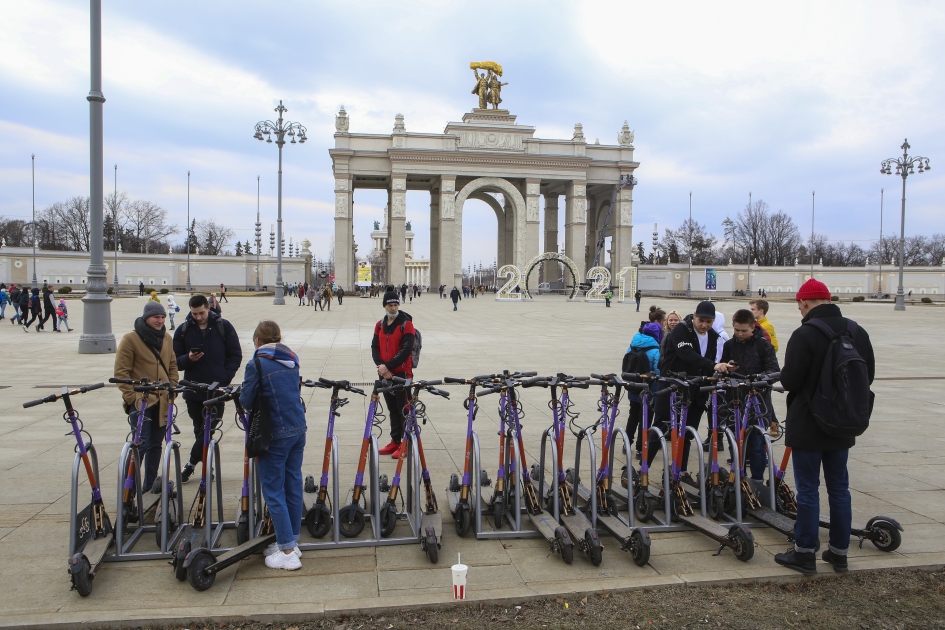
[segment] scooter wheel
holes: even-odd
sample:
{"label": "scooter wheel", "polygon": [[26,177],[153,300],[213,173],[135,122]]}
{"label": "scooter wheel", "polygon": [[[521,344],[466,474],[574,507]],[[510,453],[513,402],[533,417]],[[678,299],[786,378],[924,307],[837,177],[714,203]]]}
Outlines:
{"label": "scooter wheel", "polygon": [[463,537],[467,534],[471,526],[472,516],[470,509],[466,506],[460,505],[457,512],[455,523],[455,529],[458,536]]}
{"label": "scooter wheel", "polygon": [[[168,525],[167,529],[169,539],[178,526],[177,517],[176,502],[170,498],[168,500],[168,511],[167,515]],[[161,525],[162,517],[160,503],[155,510],[155,538],[156,546],[161,550]]]}
{"label": "scooter wheel", "polygon": [[380,513],[381,527],[381,536],[386,538],[392,534],[396,526],[397,518],[396,508],[388,503],[382,506]]}
{"label": "scooter wheel", "polygon": [[86,597],[92,592],[92,584],[91,567],[87,558],[82,553],[77,553],[71,558],[69,570],[73,587],[82,597]]}
{"label": "scooter wheel", "polygon": [[706,506],[708,515],[715,520],[721,520],[724,514],[723,503],[723,498],[720,491],[716,490],[710,490],[707,496]]}
{"label": "scooter wheel", "polygon": [[602,561],[602,547],[599,538],[596,533],[589,528],[585,533],[585,543],[587,548],[588,556],[593,566],[599,566]]}
{"label": "scooter wheel", "polygon": [[753,557],[754,551],[754,544],[741,529],[736,529],[732,534],[732,540],[734,544],[733,548],[736,558],[743,562],[747,562]]}
{"label": "scooter wheel", "polygon": [[557,527],[555,530],[555,538],[559,552],[560,552],[563,560],[566,564],[572,564],[573,560],[573,544],[570,540],[570,537],[562,527]]}
{"label": "scooter wheel", "polygon": [[735,490],[730,487],[726,487],[723,491],[722,496],[722,507],[724,512],[730,514],[734,514],[736,510],[736,503]]}
{"label": "scooter wheel", "polygon": [[248,515],[242,512],[238,517],[236,526],[237,544],[242,545],[250,539],[250,530],[249,526]]}
{"label": "scooter wheel", "polygon": [[127,532],[128,525],[134,523],[138,523],[139,518],[136,499],[132,498],[122,506],[121,515],[122,521]]}
{"label": "scooter wheel", "polygon": [[458,474],[453,472],[450,477],[449,487],[448,490],[452,492],[458,492],[461,490],[461,486]]}
{"label": "scooter wheel", "polygon": [[183,540],[179,544],[173,560],[173,565],[175,572],[175,577],[180,581],[185,581],[187,578],[187,571],[184,567],[184,562],[191,549],[191,540]]}
{"label": "scooter wheel", "polygon": [[630,537],[630,551],[632,559],[637,566],[644,566],[648,563],[650,556],[650,546],[648,536],[643,533],[639,529],[633,531]]}
{"label": "scooter wheel", "polygon": [[653,516],[654,510],[652,503],[647,498],[641,494],[638,494],[634,499],[634,511],[636,519],[642,522],[646,523],[651,521]]}
{"label": "scooter wheel", "polygon": [[429,527],[426,533],[426,552],[431,563],[435,565],[438,561],[438,546],[435,532]]}
{"label": "scooter wheel", "polygon": [[493,504],[493,515],[494,525],[496,529],[501,529],[503,525],[504,513],[504,503],[501,499],[497,498]]}
{"label": "scooter wheel", "polygon": [[330,512],[326,506],[322,504],[317,504],[307,511],[305,519],[305,525],[310,535],[315,538],[322,538],[327,535],[331,528],[332,522]]}
{"label": "scooter wheel", "polygon": [[363,531],[365,524],[365,517],[362,511],[358,509],[358,506],[353,505],[349,505],[342,508],[339,513],[339,523],[340,533],[344,536],[350,538],[356,537]]}
{"label": "scooter wheel", "polygon": [[891,552],[899,548],[902,541],[900,531],[891,524],[885,521],[875,521],[871,527],[869,539],[877,549],[886,552]]}
{"label": "scooter wheel", "polygon": [[215,558],[210,552],[199,552],[192,560],[187,570],[187,577],[190,584],[195,590],[200,591],[206,590],[212,586],[215,580],[215,573],[207,572],[206,569],[215,563]]}

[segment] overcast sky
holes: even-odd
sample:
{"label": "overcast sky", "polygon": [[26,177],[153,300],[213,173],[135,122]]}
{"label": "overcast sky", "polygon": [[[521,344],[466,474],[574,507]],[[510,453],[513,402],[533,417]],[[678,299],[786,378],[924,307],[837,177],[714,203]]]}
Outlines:
{"label": "overcast sky", "polygon": [[[582,122],[587,141],[613,144],[625,118],[634,131],[639,184],[634,193],[634,240],[649,243],[653,225],[676,227],[687,215],[691,190],[694,216],[720,237],[722,220],[745,206],[749,192],[793,216],[806,234],[810,229],[811,191],[817,190],[817,230],[834,239],[869,241],[878,237],[880,188],[886,187],[886,233],[897,227],[901,180],[879,174],[880,160],[897,155],[906,136],[917,154],[931,158],[933,171],[909,179],[906,234],[944,232],[945,183],[945,3],[924,1],[735,3],[567,2],[256,3],[247,1],[122,3],[105,0],[103,10],[103,71],[106,191],[113,189],[113,164],[118,164],[118,189],[165,207],[175,223],[186,223],[187,171],[191,171],[191,212],[197,218],[214,217],[234,228],[240,240],[252,239],[256,208],[256,175],[261,176],[264,233],[275,220],[277,150],[252,138],[255,122],[270,117],[279,98],[289,107],[288,118],[308,126],[310,141],[284,150],[284,212],[286,237],[311,239],[315,256],[326,256],[333,229],[333,187],[329,155],[335,112],[344,103],[354,132],[390,133],[396,113],[404,113],[407,131],[438,132],[475,106],[469,61],[495,60],[505,69],[504,105],[541,138],[570,138],[574,123]],[[89,40],[88,2],[5,1],[0,36],[0,214],[9,218],[30,218],[30,153],[36,153],[36,207],[89,192],[88,139]],[[495,217],[482,202],[469,202],[465,222],[464,261],[491,261],[495,254]],[[356,237],[362,253],[368,248],[372,221],[380,218],[386,195],[360,191],[355,194]],[[410,192],[407,203],[419,255],[428,256],[429,196]]]}

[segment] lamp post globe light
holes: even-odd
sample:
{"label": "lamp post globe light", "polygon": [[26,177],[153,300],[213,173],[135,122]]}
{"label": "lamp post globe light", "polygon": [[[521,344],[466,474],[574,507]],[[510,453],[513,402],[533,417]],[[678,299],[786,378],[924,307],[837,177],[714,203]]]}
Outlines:
{"label": "lamp post globe light", "polygon": [[[290,143],[303,143],[307,140],[306,133],[306,128],[299,123],[285,121],[282,116],[287,110],[280,99],[279,105],[273,110],[278,113],[278,119],[274,122],[268,120],[262,121],[256,124],[254,137],[260,141],[264,140],[269,143],[276,142],[278,149],[278,184],[277,225],[277,239],[283,247],[284,241],[282,234],[282,150],[286,142],[286,137],[290,137]],[[277,272],[275,294],[273,305],[285,305],[282,271],[282,246],[277,251]]]}
{"label": "lamp post globe light", "polygon": [[899,281],[894,310],[900,311],[905,310],[904,297],[904,236],[906,179],[910,175],[915,174],[915,166],[922,173],[930,169],[929,159],[925,157],[908,155],[908,151],[911,147],[906,139],[900,148],[904,151],[902,157],[888,158],[881,163],[881,174],[892,175],[892,166],[895,165],[895,175],[902,177],[901,223],[899,257]]}

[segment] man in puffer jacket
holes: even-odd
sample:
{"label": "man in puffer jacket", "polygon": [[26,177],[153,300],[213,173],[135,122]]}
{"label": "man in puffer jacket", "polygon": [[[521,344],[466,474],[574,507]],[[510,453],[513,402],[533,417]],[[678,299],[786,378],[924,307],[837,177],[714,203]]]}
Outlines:
{"label": "man in puffer jacket", "polygon": [[[627,351],[628,353],[641,350],[645,351],[649,364],[649,371],[659,375],[660,344],[663,334],[663,330],[659,323],[651,322],[641,327],[640,332],[635,334]],[[627,426],[627,435],[632,445],[636,435],[637,450],[639,451],[642,444],[641,440],[642,422],[642,404],[639,395],[631,392],[628,397],[630,401],[630,405]],[[651,389],[655,392],[657,383],[653,383]],[[651,443],[651,447],[658,448],[658,444]],[[652,419],[652,406],[649,411]]]}

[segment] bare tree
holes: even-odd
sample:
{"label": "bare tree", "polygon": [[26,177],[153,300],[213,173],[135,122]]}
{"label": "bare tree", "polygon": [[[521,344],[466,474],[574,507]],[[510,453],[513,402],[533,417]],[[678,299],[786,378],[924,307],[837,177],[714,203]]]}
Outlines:
{"label": "bare tree", "polygon": [[200,247],[200,253],[206,255],[221,255],[230,241],[234,238],[235,232],[231,229],[217,222],[212,218],[207,220],[197,222],[195,226],[195,234]]}
{"label": "bare tree", "polygon": [[17,247],[18,246],[30,246],[30,240],[29,223],[19,219],[10,219],[0,216],[0,236],[7,246]]}
{"label": "bare tree", "polygon": [[167,211],[159,206],[149,201],[141,200],[124,205],[123,220],[122,226],[126,242],[124,246],[125,251],[141,253],[149,253],[153,251],[167,251],[167,238],[172,235],[178,233],[178,227],[167,223]]}
{"label": "bare tree", "polygon": [[714,249],[718,239],[709,233],[706,227],[697,221],[686,219],[680,228],[674,230],[666,229],[661,244],[662,248],[668,255],[670,262],[688,262],[691,254],[693,264],[714,264],[716,256]]}

